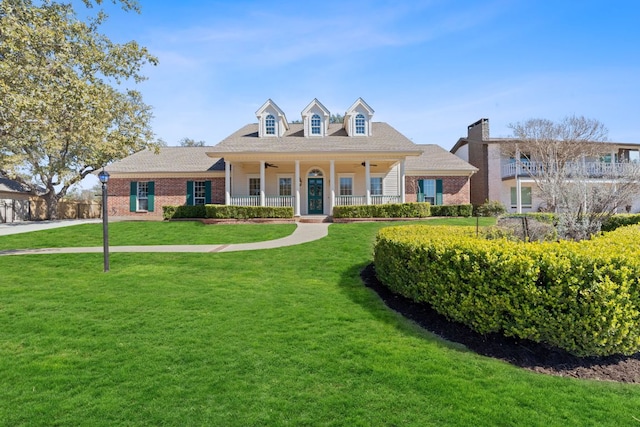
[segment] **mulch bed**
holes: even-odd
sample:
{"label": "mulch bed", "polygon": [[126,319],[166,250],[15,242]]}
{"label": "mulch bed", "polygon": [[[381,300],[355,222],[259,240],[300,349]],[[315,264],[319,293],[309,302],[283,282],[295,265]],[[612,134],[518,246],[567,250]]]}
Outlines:
{"label": "mulch bed", "polygon": [[461,344],[470,350],[482,355],[502,360],[518,367],[541,373],[559,376],[631,383],[640,383],[640,353],[630,356],[618,355],[614,356],[581,358],[572,355],[563,350],[530,341],[505,337],[499,334],[482,335],[457,322],[451,322],[425,304],[417,303],[402,296],[393,293],[377,279],[374,266],[371,264],[361,271],[361,277],[366,286],[375,291],[388,307],[433,333],[447,340]]}

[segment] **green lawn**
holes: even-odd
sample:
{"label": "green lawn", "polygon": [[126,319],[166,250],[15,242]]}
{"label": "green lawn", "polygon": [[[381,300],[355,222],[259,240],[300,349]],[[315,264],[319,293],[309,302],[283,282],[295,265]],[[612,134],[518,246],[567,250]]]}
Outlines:
{"label": "green lawn", "polygon": [[[194,244],[220,244],[245,243],[270,240],[284,237],[291,234],[296,227],[295,224],[240,224],[206,225],[196,221],[161,222],[155,221],[130,221],[109,223],[109,243],[113,246],[143,245]],[[102,223],[79,225],[23,234],[0,236],[0,250],[9,249],[64,247],[70,247],[103,246],[103,234]]]}
{"label": "green lawn", "polygon": [[370,262],[373,240],[380,223],[332,224],[327,238],[303,245],[262,251],[207,254],[111,254],[111,273],[102,273],[102,254],[0,256],[0,425],[69,425],[352,426],[603,426],[640,425],[640,390],[637,386],[553,377],[532,373],[475,354],[428,334],[385,307],[376,294],[361,285],[358,271]]}

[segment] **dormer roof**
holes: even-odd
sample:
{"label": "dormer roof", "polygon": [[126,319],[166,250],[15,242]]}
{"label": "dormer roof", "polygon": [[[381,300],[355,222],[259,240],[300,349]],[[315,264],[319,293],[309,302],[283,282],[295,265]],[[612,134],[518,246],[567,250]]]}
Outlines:
{"label": "dormer roof", "polygon": [[[330,121],[330,111],[315,97],[301,112],[302,117],[302,121],[304,125],[304,133],[305,137],[313,136],[314,137],[322,137],[327,135]],[[316,117],[315,121],[313,120],[314,116]]]}
{"label": "dormer roof", "polygon": [[[259,122],[259,137],[273,137],[275,136],[280,137],[290,128],[285,114],[270,98],[255,112]],[[272,123],[268,123],[267,119],[270,115],[274,119]]]}
{"label": "dormer roof", "polygon": [[[370,126],[374,112],[374,111],[362,98],[358,98],[345,113],[343,126],[349,136],[372,136],[372,127]],[[365,123],[364,133],[361,133],[361,128],[356,126],[356,117],[361,114],[364,117]]]}

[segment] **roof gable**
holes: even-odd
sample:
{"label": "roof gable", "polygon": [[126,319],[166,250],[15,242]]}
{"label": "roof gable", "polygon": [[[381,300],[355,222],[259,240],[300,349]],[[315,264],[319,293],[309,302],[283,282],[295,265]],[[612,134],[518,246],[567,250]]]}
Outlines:
{"label": "roof gable", "polygon": [[[330,120],[330,112],[321,102],[314,98],[301,113],[304,126],[304,136],[326,136],[328,132]],[[314,115],[317,115],[320,119],[319,123],[312,121]]]}
{"label": "roof gable", "polygon": [[[281,136],[289,129],[289,125],[285,113],[277,106],[278,105],[269,98],[255,113],[258,119],[260,125],[259,134],[260,137],[271,136]],[[270,123],[266,123],[270,115],[276,120],[272,128]]]}
{"label": "roof gable", "polygon": [[[362,98],[358,98],[345,113],[343,126],[349,136],[372,136],[372,128],[371,124],[374,111]],[[360,114],[364,119],[364,124],[361,119],[357,120],[357,119]]]}

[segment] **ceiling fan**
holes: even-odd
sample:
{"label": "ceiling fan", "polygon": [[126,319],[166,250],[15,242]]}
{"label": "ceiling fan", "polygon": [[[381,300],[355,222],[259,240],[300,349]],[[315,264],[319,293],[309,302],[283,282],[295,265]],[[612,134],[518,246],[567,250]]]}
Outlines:
{"label": "ceiling fan", "polygon": [[274,164],[266,162],[265,163],[265,169],[270,167],[274,168],[278,168],[278,166]]}
{"label": "ceiling fan", "polygon": [[[375,164],[370,164],[370,166],[376,167],[379,165]],[[366,162],[362,162],[361,165],[362,166],[364,167],[366,164]]]}

